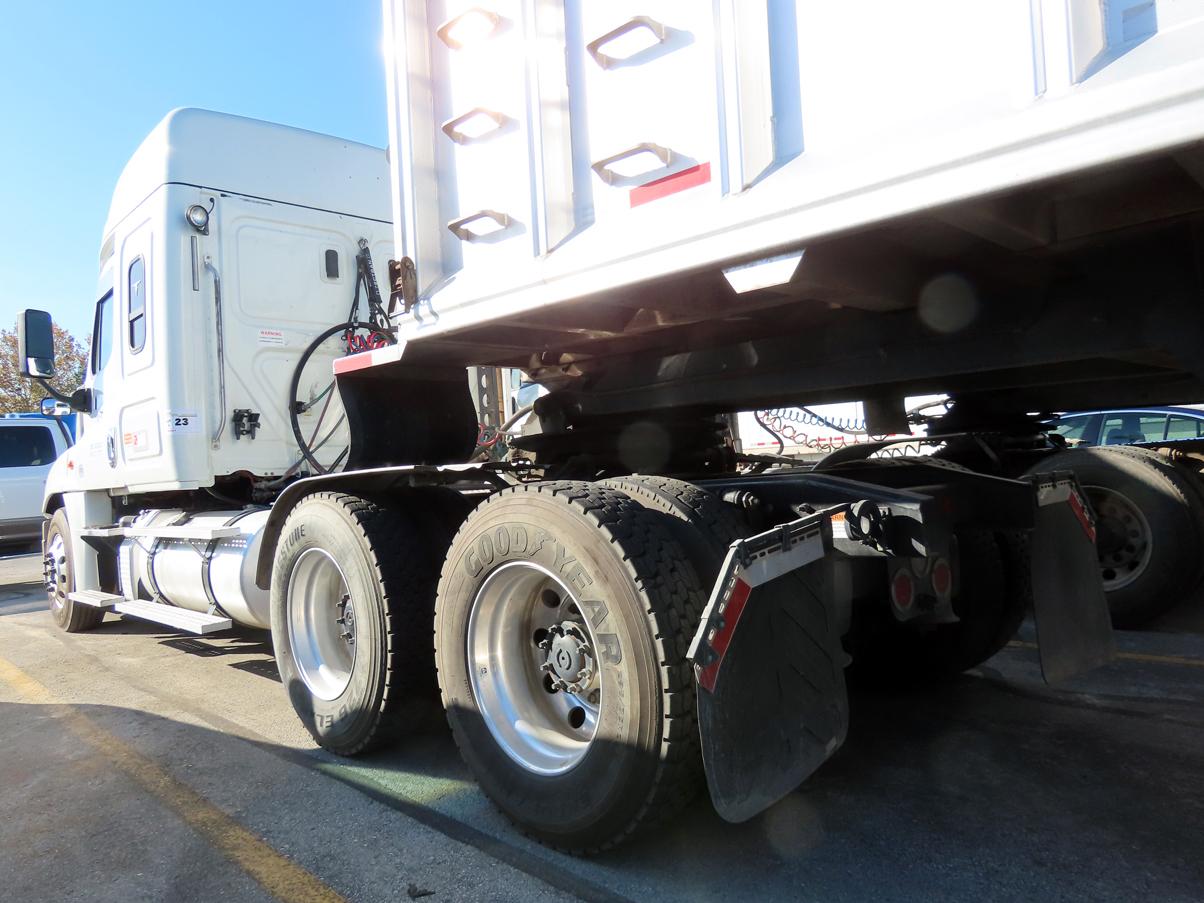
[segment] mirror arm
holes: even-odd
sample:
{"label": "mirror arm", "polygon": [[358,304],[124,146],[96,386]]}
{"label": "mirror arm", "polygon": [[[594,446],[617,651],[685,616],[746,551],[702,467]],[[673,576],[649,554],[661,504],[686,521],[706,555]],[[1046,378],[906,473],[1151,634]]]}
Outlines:
{"label": "mirror arm", "polygon": [[57,390],[45,379],[35,379],[50,396],[56,400],[68,404],[73,411],[91,414],[94,399],[92,388],[80,388],[68,395]]}

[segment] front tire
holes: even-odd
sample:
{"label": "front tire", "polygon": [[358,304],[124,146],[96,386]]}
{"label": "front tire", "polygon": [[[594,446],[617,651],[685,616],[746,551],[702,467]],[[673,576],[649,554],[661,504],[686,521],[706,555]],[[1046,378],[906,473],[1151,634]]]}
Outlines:
{"label": "front tire", "polygon": [[433,698],[433,668],[430,636],[436,567],[427,544],[408,517],[394,509],[363,498],[335,492],[317,492],[299,502],[286,520],[274,558],[270,602],[273,643],[279,671],[297,715],[319,746],[340,755],[356,755],[392,743],[413,720],[424,697]]}
{"label": "front tire", "polygon": [[68,633],[82,632],[93,629],[102,622],[105,610],[72,601],[68,595],[76,589],[71,536],[65,510],[61,508],[54,513],[47,530],[44,551],[44,573],[51,614],[56,624]]}
{"label": "front tire", "polygon": [[592,852],[615,845],[639,827],[674,814],[696,793],[701,777],[693,678],[685,653],[701,612],[701,592],[668,516],[644,508],[619,491],[588,483],[564,481],[522,485],[495,494],[471,514],[450,547],[439,588],[436,612],[436,658],[443,699],[455,740],[481,787],[512,820],[541,841],[572,852]]}

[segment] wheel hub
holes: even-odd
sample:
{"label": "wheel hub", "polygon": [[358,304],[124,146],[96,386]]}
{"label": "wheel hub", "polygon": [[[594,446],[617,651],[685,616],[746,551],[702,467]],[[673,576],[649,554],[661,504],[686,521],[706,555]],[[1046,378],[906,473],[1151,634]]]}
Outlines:
{"label": "wheel hub", "polygon": [[56,608],[62,604],[67,592],[67,579],[65,545],[65,541],[61,535],[55,534],[52,539],[46,552],[43,557],[43,564],[44,586]]}
{"label": "wheel hub", "polygon": [[483,582],[474,597],[467,627],[467,652],[472,690],[483,720],[498,745],[515,763],[532,772],[544,775],[564,774],[583,760],[593,745],[603,707],[602,674],[591,629],[574,594],[556,575],[534,562],[512,561],[497,567]]}
{"label": "wheel hub", "polygon": [[328,701],[338,698],[348,688],[355,659],[355,614],[347,580],[334,556],[321,548],[313,547],[305,550],[294,563],[287,587],[286,617],[292,656],[302,681],[317,698]]}
{"label": "wheel hub", "polygon": [[592,650],[587,638],[579,625],[573,622],[563,622],[549,628],[546,637],[536,645],[547,654],[539,669],[549,675],[551,690],[580,694],[591,681],[594,673]]}
{"label": "wheel hub", "polygon": [[337,604],[338,617],[334,620],[340,629],[339,635],[350,647],[355,641],[355,617],[350,594],[343,594]]}
{"label": "wheel hub", "polygon": [[1112,592],[1132,582],[1143,573],[1148,566],[1152,555],[1151,531],[1145,516],[1129,498],[1113,490],[1096,486],[1086,486],[1085,489],[1097,516],[1097,551],[1105,592]]}
{"label": "wheel hub", "polygon": [[56,562],[54,557],[50,554],[43,555],[43,564],[44,586],[48,592],[56,592],[58,583]]}

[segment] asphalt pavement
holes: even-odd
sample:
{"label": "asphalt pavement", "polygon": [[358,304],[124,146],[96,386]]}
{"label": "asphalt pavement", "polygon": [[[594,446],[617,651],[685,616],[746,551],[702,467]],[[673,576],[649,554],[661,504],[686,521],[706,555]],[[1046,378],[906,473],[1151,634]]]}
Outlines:
{"label": "asphalt pavement", "polygon": [[185,898],[249,900],[817,900],[1200,900],[1204,894],[1204,637],[1192,632],[1122,633],[1116,663],[1054,691],[1042,685],[1030,632],[976,672],[937,689],[857,692],[851,702],[852,729],[845,747],[798,791],[751,823],[727,825],[700,799],[672,827],[593,859],[574,859],[548,850],[521,836],[482,796],[459,760],[440,712],[432,710],[402,746],[364,759],[342,760],[318,750],[296,720],[278,680],[267,634],[239,630],[198,638],[112,615],[94,632],[69,636],[56,629],[44,607],[36,555],[0,560],[0,811],[0,898],[19,900],[155,900]]}

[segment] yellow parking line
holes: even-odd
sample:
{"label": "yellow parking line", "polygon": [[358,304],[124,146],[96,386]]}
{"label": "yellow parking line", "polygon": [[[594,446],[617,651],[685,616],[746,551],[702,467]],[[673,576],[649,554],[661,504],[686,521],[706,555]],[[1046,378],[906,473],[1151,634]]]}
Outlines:
{"label": "yellow parking line", "polygon": [[[308,871],[279,853],[268,844],[199,794],[173,777],[162,767],[98,725],[76,709],[67,707],[64,719],[69,728],[98,751],[112,767],[119,769],[172,810],[212,846],[241,868],[270,894],[285,903],[342,903],[343,897]],[[28,701],[41,704],[67,705],[39,682],[12,663],[0,657],[0,678]]]}
{"label": "yellow parking line", "polygon": [[[1182,665],[1192,667],[1204,667],[1204,660],[1179,656],[1126,652],[1118,652],[1115,657],[1120,660],[1127,660],[1163,664]],[[1038,644],[1024,641],[1010,641],[1009,646],[1038,650]]]}

